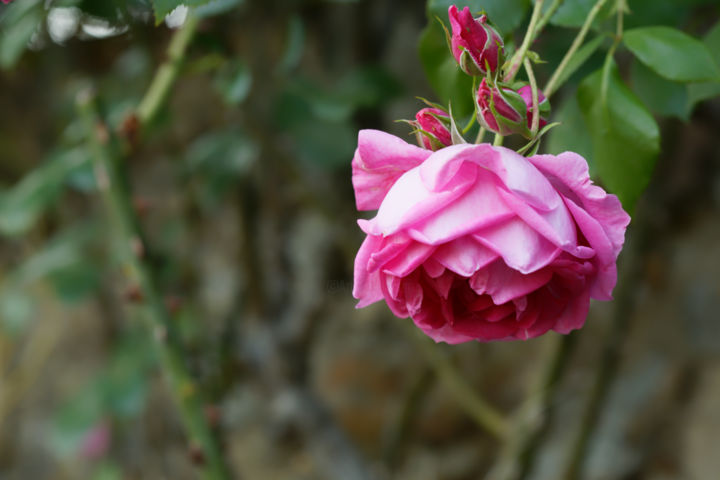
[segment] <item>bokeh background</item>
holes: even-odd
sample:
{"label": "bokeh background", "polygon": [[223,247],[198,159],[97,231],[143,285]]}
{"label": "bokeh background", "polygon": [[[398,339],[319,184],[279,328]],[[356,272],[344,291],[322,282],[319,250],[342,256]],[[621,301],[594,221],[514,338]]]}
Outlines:
{"label": "bokeh background", "polygon": [[[534,341],[453,346],[428,344],[382,303],[357,311],[351,294],[353,257],[362,240],[349,177],[358,128],[381,128],[413,141],[398,119],[411,118],[422,105],[416,96],[435,100],[418,55],[418,40],[428,21],[424,1],[216,0],[197,12],[202,18],[174,88],[155,122],[127,156],[134,203],[153,251],[150,261],[183,344],[186,363],[207,401],[205,415],[217,434],[234,479],[424,479],[465,480],[481,478],[503,459],[504,445],[475,422],[457,376],[508,416],[524,404],[560,338],[552,333]],[[194,479],[198,457],[189,445],[162,375],[138,296],[123,274],[75,105],[78,93],[93,88],[110,131],[128,130],[128,118],[143,96],[186,12],[180,8],[157,27],[146,0],[17,0],[0,9],[0,479]],[[649,187],[634,211],[615,302],[594,304],[585,329],[575,333],[548,408],[534,414],[541,426],[534,463],[525,478],[557,480],[568,463],[598,371],[605,383],[580,479],[711,480],[720,475],[720,120],[718,85],[669,86],[620,50],[618,58],[623,76],[660,122],[663,148]],[[671,25],[718,45],[719,1],[630,1],[629,23]],[[552,101],[562,125],[543,147],[551,151],[586,148],[588,140],[574,96],[576,84],[603,62],[596,54]],[[539,73],[542,85],[575,33],[552,25],[534,47],[549,62]],[[530,2],[516,0],[506,6],[526,12]]]}

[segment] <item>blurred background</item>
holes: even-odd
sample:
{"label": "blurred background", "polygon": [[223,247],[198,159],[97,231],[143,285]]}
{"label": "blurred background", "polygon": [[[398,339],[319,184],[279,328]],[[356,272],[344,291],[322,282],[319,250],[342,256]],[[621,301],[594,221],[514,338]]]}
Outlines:
{"label": "blurred background", "polygon": [[[427,343],[381,303],[356,311],[351,293],[353,257],[362,240],[349,177],[358,128],[380,128],[412,141],[407,126],[394,120],[411,117],[423,106],[416,96],[436,100],[418,55],[418,41],[428,22],[424,2],[405,0],[216,0],[196,10],[200,21],[170,95],[149,126],[138,133],[132,114],[167,55],[173,32],[185,22],[187,9],[177,9],[157,26],[148,0],[17,0],[0,11],[0,479],[194,479],[203,460],[189,445],[173,399],[162,377],[155,345],[163,336],[147,328],[141,292],[127,279],[93,169],[85,131],[75,105],[78,94],[93,89],[108,132],[121,132],[130,143],[125,159],[135,211],[147,235],[148,260],[184,351],[183,358],[205,400],[204,415],[216,434],[233,479],[478,479],[502,462],[507,446],[476,423],[459,379],[508,416],[524,404],[559,339],[554,333],[526,342],[450,346]],[[720,87],[716,84],[679,86],[664,81],[620,51],[617,58],[623,77],[660,122],[663,148],[649,188],[634,211],[615,302],[594,304],[585,329],[572,334],[557,389],[539,413],[534,459],[525,478],[556,480],[571,461],[580,425],[591,425],[580,479],[716,479],[720,474],[720,170]],[[720,4],[717,0],[631,1],[627,24],[672,25],[706,40],[720,64]],[[599,53],[552,100],[557,119],[564,122],[544,145],[545,151],[587,150],[589,139],[575,99],[577,82],[603,63]],[[534,47],[549,63],[538,72],[543,85],[576,33],[554,21]],[[529,1],[505,2],[516,26],[527,24]],[[595,422],[582,419],[590,397],[599,399]],[[607,394],[593,395],[598,371]]]}

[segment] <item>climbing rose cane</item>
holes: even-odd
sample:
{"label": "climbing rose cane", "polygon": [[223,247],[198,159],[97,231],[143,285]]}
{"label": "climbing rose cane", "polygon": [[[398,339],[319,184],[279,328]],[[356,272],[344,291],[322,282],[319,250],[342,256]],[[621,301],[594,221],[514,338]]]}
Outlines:
{"label": "climbing rose cane", "polygon": [[364,130],[359,133],[358,147],[351,166],[358,210],[379,210],[373,219],[358,221],[367,236],[355,259],[353,295],[359,300],[358,309],[383,299],[397,317],[411,317],[417,326],[435,340],[454,344],[473,340],[484,341],[534,338],[550,330],[565,334],[584,325],[590,299],[609,300],[616,281],[616,263],[630,219],[615,196],[608,194],[589,179],[586,160],[572,152],[526,158],[509,149],[483,144],[453,145],[434,152],[414,146],[382,131]]}

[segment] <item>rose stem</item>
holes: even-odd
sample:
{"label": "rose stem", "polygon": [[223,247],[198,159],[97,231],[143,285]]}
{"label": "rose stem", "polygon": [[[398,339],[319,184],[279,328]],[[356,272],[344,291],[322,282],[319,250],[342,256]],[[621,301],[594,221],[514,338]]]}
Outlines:
{"label": "rose stem", "polygon": [[504,80],[505,83],[511,83],[515,77],[524,59],[530,44],[535,36],[535,30],[537,25],[544,0],[536,0],[528,29],[526,33],[523,41],[520,47],[514,54],[509,63],[509,67],[505,75]]}
{"label": "rose stem", "polygon": [[547,99],[560,87],[559,80],[563,72],[567,67],[572,58],[582,44],[595,18],[607,0],[598,0],[593,7],[577,35],[566,53],[557,69],[555,70],[543,91]]}
{"label": "rose stem", "polygon": [[474,419],[478,425],[499,439],[504,439],[509,431],[509,423],[503,414],[499,412],[475,391],[458,372],[454,366],[444,354],[440,352],[438,345],[431,343],[429,339],[420,334],[415,327],[404,321],[407,325],[408,333],[415,342],[426,361],[440,380],[445,385],[468,415]]}

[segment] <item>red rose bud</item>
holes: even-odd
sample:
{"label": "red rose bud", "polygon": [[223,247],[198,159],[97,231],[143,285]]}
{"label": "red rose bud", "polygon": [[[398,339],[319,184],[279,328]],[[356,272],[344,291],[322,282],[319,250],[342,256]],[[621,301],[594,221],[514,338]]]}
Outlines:
{"label": "red rose bud", "polygon": [[450,129],[450,117],[448,113],[438,108],[424,108],[416,113],[416,119],[412,124],[417,129],[418,143],[427,149],[435,151],[446,146],[452,145],[452,139]]}
{"label": "red rose bud", "polygon": [[[518,91],[506,87],[500,88],[496,86],[490,87],[484,78],[477,92],[476,100],[478,107],[478,120],[486,129],[504,136],[516,133],[530,139],[532,136],[530,131],[532,119],[532,96],[529,86],[523,87]],[[541,114],[549,112],[549,102],[539,91],[539,109]],[[541,118],[539,126],[544,126],[547,122]]]}
{"label": "red rose bud", "polygon": [[[530,84],[518,89],[518,92],[527,105],[527,123],[529,129],[532,125],[533,115],[532,92]],[[543,127],[549,122],[542,116],[550,113],[550,106],[549,102],[542,92],[538,89],[538,109],[540,113],[539,128]]]}
{"label": "red rose bud", "polygon": [[460,13],[455,5],[451,5],[448,11],[452,32],[450,43],[453,55],[463,71],[469,75],[477,76],[495,72],[502,63],[504,55],[502,39],[497,31],[487,23],[487,18],[484,14],[475,20],[467,6]]}

